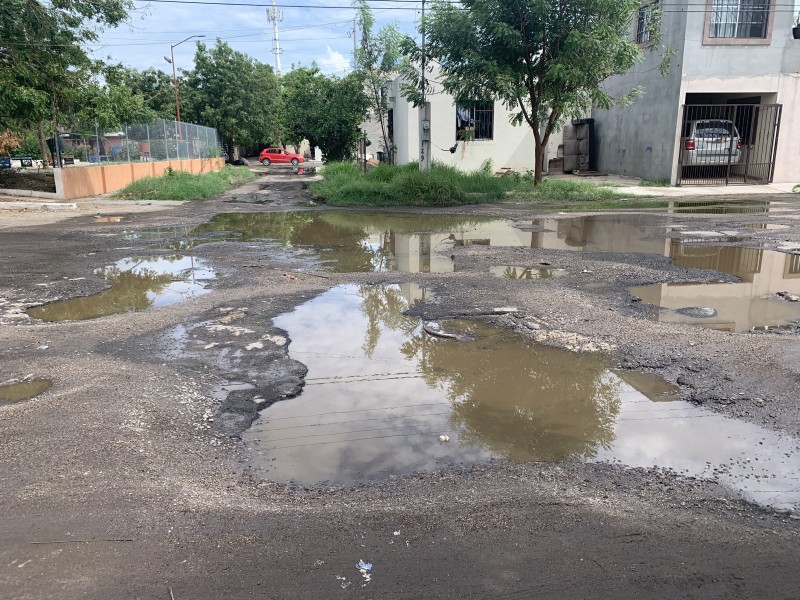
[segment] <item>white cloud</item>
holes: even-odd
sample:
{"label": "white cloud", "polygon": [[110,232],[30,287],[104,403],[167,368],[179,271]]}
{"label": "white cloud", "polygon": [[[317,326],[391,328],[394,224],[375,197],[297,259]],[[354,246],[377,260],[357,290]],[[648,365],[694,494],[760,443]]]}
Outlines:
{"label": "white cloud", "polygon": [[316,58],[316,62],[322,71],[326,73],[331,73],[342,74],[351,69],[351,59],[340,52],[333,50],[330,46],[326,46],[326,52],[323,56]]}

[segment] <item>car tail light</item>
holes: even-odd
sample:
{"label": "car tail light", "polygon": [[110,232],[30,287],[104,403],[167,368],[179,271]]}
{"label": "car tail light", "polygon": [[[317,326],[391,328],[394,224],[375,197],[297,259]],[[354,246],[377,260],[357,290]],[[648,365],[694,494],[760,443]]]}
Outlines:
{"label": "car tail light", "polygon": [[685,142],[685,150],[695,150],[695,140],[693,139],[686,139]]}
{"label": "car tail light", "polygon": [[737,145],[737,150],[740,150],[741,148],[741,138],[737,138],[737,142],[736,147]]}

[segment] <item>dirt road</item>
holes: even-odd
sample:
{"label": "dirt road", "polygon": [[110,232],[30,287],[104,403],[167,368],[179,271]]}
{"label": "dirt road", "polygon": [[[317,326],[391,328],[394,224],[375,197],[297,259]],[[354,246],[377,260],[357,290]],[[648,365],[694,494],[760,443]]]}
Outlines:
{"label": "dirt road", "polygon": [[[222,387],[226,381],[250,381],[263,404],[291,400],[303,387],[305,364],[290,356],[291,340],[271,323],[275,317],[339,284],[422,282],[436,293],[436,302],[419,304],[413,311],[429,320],[455,316],[479,317],[551,345],[607,352],[618,369],[656,374],[679,386],[681,397],[716,413],[788,436],[800,435],[800,348],[794,330],[734,333],[650,318],[653,309],[630,297],[628,286],[677,281],[737,281],[737,277],[675,264],[656,254],[465,244],[452,246],[449,272],[338,272],[325,268],[308,249],[245,236],[185,241],[177,231],[206,223],[219,213],[330,211],[305,197],[305,179],[277,173],[216,199],[179,206],[86,204],[78,214],[0,214],[0,384],[27,377],[52,380],[52,388],[34,399],[0,406],[0,506],[0,598],[72,598],[728,598],[797,598],[800,588],[800,522],[794,513],[748,504],[717,481],[682,477],[659,468],[629,468],[621,464],[489,462],[336,487],[271,482],[253,463],[253,456],[238,437],[256,415],[253,393],[232,393]],[[132,258],[139,261],[179,251],[208,266],[212,276],[183,301],[86,320],[44,322],[25,315],[29,306],[101,292],[109,283],[94,270]],[[800,241],[797,213],[791,207],[775,213],[670,214],[669,225],[682,231],[744,231],[755,219],[782,229],[761,228],[722,240],[729,246],[775,248]],[[489,265],[546,264],[564,271],[562,277],[523,282],[497,279],[487,273]],[[529,206],[500,206],[463,208],[456,213],[508,218],[528,223],[538,217]],[[236,331],[256,331],[262,343],[250,352],[217,352],[240,343]],[[96,213],[125,217],[119,222],[94,222]],[[573,215],[543,215],[560,221]],[[133,302],[147,293],[136,288]],[[359,571],[359,560],[373,565]]]}

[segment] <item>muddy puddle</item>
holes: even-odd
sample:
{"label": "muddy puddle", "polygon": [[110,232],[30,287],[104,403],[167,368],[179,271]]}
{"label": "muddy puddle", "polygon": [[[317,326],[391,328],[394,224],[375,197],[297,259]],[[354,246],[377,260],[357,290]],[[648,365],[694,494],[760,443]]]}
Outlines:
{"label": "muddy puddle", "polygon": [[52,381],[47,379],[27,379],[22,381],[4,384],[0,385],[0,406],[29,400],[43,393],[52,387]]}
{"label": "muddy puddle", "polygon": [[751,214],[785,212],[793,210],[793,204],[788,202],[771,201],[755,199],[739,200],[726,200],[711,199],[707,200],[675,201],[670,203],[669,211],[686,214]]}
{"label": "muddy puddle", "polygon": [[648,375],[612,371],[606,357],[539,346],[513,332],[472,321],[444,321],[439,326],[460,339],[429,336],[418,319],[403,316],[402,311],[418,299],[404,286],[338,286],[274,320],[291,338],[290,355],[310,368],[302,395],[267,408],[244,437],[257,467],[270,479],[282,481],[346,483],[435,468],[444,464],[485,462],[495,457],[518,461],[578,461],[619,462],[631,466],[671,468],[687,476],[716,478],[752,501],[779,506],[800,505],[800,441],[682,402],[674,386]]}
{"label": "muddy puddle", "polygon": [[115,314],[171,305],[208,292],[207,282],[215,277],[215,273],[205,261],[191,256],[170,256],[153,258],[125,258],[114,264],[97,270],[95,274],[106,279],[110,284],[110,288],[94,295],[69,299],[27,309],[27,314],[34,318],[47,321],[87,320]]}
{"label": "muddy puddle", "polygon": [[682,266],[710,269],[737,276],[741,281],[722,283],[669,283],[630,288],[629,292],[646,303],[662,308],[651,312],[650,318],[657,321],[693,324],[726,331],[741,332],[756,329],[783,327],[800,320],[800,302],[790,300],[800,296],[800,255],[751,248],[673,243],[668,251],[673,263]]}
{"label": "muddy puddle", "polygon": [[195,226],[185,225],[172,226],[153,227],[124,231],[123,238],[129,241],[151,243],[161,249],[179,251],[187,250],[204,243],[237,238],[239,234],[222,232],[194,233]]}

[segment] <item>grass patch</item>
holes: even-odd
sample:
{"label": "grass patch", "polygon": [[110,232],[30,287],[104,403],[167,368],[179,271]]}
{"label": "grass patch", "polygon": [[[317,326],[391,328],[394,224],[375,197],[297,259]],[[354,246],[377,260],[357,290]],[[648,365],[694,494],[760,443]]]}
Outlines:
{"label": "grass patch", "polygon": [[323,180],[315,183],[310,188],[310,192],[314,197],[324,199],[328,204],[338,206],[449,206],[501,200],[509,192],[519,187],[522,177],[497,177],[491,174],[491,165],[475,172],[465,173],[446,165],[434,164],[429,172],[421,172],[416,162],[399,166],[379,165],[365,174],[353,163],[331,163],[323,169]]}
{"label": "grass patch", "polygon": [[159,177],[147,177],[135,181],[118,192],[114,194],[115,197],[125,199],[162,200],[187,200],[208,198],[222,193],[238,185],[248,182],[255,177],[248,168],[225,166],[219,171],[195,175],[181,171],[168,170],[165,174]]}
{"label": "grass patch", "polygon": [[[490,163],[476,171],[465,173],[453,167],[435,163],[429,172],[421,172],[415,162],[400,166],[379,165],[365,173],[353,163],[330,163],[322,171],[323,179],[310,186],[310,194],[335,206],[448,206],[503,201],[569,204],[581,203],[590,204],[593,209],[604,208],[601,203],[610,203],[608,207],[617,208],[616,202],[632,198],[642,198],[629,190],[570,179],[545,179],[539,186],[534,186],[532,176],[513,173],[500,176],[493,175]],[[656,206],[651,202],[642,202],[646,206]],[[627,207],[635,207],[629,203]]]}
{"label": "grass patch", "polygon": [[639,185],[642,187],[671,187],[670,179],[658,179],[656,180],[642,180]]}
{"label": "grass patch", "polygon": [[618,189],[570,179],[544,179],[541,184],[535,187],[531,184],[522,186],[510,195],[509,199],[534,202],[588,202],[595,203],[603,201],[616,200],[631,198],[634,194],[617,191]]}

